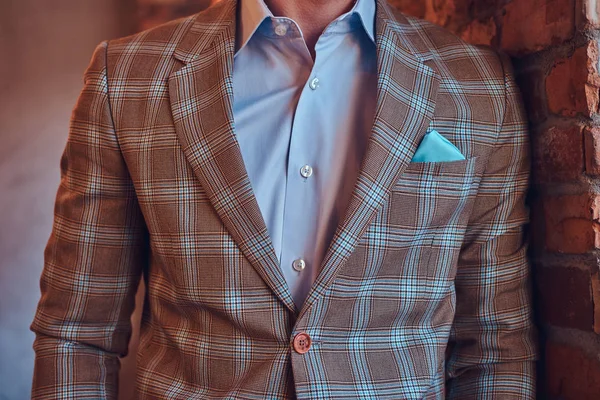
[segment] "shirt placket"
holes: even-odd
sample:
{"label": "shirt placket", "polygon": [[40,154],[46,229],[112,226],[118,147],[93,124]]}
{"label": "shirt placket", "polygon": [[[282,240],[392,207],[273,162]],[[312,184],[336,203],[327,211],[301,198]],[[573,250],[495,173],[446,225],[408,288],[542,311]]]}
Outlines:
{"label": "shirt placket", "polygon": [[[322,60],[328,57],[320,52],[317,46],[317,55],[313,64],[307,63],[306,74],[299,78],[301,89],[291,129],[287,168],[284,215],[283,217],[281,266],[295,301],[299,307],[308,293],[319,268],[316,249],[318,220],[321,216],[319,197],[325,177],[326,171],[322,169],[322,162],[319,158],[319,148],[320,132],[314,131],[315,119],[318,114],[314,112],[322,88],[322,79],[319,75]],[[304,51],[306,57],[310,58],[310,54],[301,35],[293,38],[295,51]],[[289,30],[289,26],[285,28],[279,28],[279,33]],[[277,34],[278,27],[274,26]]]}

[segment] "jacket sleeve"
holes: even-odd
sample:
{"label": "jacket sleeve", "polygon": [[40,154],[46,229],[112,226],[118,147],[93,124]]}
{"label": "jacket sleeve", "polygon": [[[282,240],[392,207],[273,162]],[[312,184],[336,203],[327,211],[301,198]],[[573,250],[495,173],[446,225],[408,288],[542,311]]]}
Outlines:
{"label": "jacket sleeve", "polygon": [[96,48],[85,74],[85,84],[72,113],[68,140],[61,159],[61,179],[56,198],[53,228],[44,253],[44,267],[40,281],[41,297],[30,329],[37,335],[33,344],[36,355],[32,391],[32,399],[116,399],[118,389],[119,357],[126,355],[131,331],[130,317],[135,305],[135,294],[146,259],[147,247],[147,233],[130,177],[119,147],[110,110],[106,63],[107,42],[103,42]]}
{"label": "jacket sleeve", "polygon": [[519,91],[514,81],[510,60],[502,54],[501,59],[504,72],[505,104],[501,128],[495,147],[491,152],[475,203],[460,256],[455,284],[456,294],[456,312],[449,343],[446,367],[447,399],[535,399],[535,361],[537,352],[536,333],[532,320],[530,277],[530,266],[527,260],[524,230],[529,218],[525,200],[529,177],[530,162],[527,124]]}

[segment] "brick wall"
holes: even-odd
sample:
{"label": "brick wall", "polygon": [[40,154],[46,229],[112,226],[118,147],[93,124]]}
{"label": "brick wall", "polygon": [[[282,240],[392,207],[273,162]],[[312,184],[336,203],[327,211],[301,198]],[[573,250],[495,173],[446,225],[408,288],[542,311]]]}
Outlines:
{"label": "brick wall", "polygon": [[[532,184],[530,200],[532,218],[531,231],[531,257],[534,268],[534,287],[537,316],[541,330],[543,357],[540,367],[540,398],[573,400],[600,399],[600,134],[598,52],[597,40],[600,36],[600,5],[592,0],[389,0],[393,4],[406,12],[432,21],[446,27],[472,43],[492,45],[512,55],[530,119],[533,163]],[[141,29],[173,18],[192,13],[207,6],[211,0],[140,0]]]}
{"label": "brick wall", "polygon": [[573,400],[600,399],[600,279],[599,274],[600,242],[600,136],[598,50],[600,4],[590,0],[395,0],[391,2],[408,13],[425,18],[448,28],[470,42],[491,45],[506,52],[512,56],[530,119],[533,165],[530,202],[532,219],[531,230],[531,257],[534,267],[534,295],[542,339],[543,359],[540,365],[540,398]]}

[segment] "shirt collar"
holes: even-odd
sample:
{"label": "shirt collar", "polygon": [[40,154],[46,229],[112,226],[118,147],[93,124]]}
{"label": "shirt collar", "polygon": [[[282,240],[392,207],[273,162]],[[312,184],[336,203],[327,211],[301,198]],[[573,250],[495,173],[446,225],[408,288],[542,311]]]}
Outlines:
{"label": "shirt collar", "polygon": [[[237,39],[236,53],[243,48],[254,34],[264,20],[274,16],[263,0],[239,0],[239,21]],[[348,12],[337,18],[338,20],[355,13],[359,16],[365,31],[373,43],[375,43],[374,27],[375,27],[375,0],[356,0],[352,9]]]}

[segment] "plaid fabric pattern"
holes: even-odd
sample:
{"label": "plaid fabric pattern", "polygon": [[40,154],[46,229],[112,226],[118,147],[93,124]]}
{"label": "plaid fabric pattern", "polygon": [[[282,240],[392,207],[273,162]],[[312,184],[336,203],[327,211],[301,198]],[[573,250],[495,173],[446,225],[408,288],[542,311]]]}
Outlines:
{"label": "plaid fabric pattern", "polygon": [[[143,277],[147,286],[138,356],[137,397],[141,399],[533,399],[536,344],[531,319],[529,275],[522,229],[528,218],[524,200],[529,170],[527,127],[508,60],[487,49],[470,46],[436,26],[404,16],[377,0],[378,105],[373,129],[349,207],[332,240],[318,278],[301,309],[295,307],[281,271],[247,175],[234,131],[231,102],[236,0],[223,0],[204,12],[129,37],[99,44],[85,73],[85,85],[74,110],[69,138],[61,162],[61,183],[57,195],[54,227],[46,249],[40,301],[34,321],[36,359],[32,395],[35,399],[116,399],[119,357],[126,354],[131,330],[130,319],[138,280]],[[433,128],[442,133],[462,151],[467,160],[416,164],[409,162],[424,134]],[[312,336],[312,348],[303,355],[290,348],[295,335],[302,331]]]}

